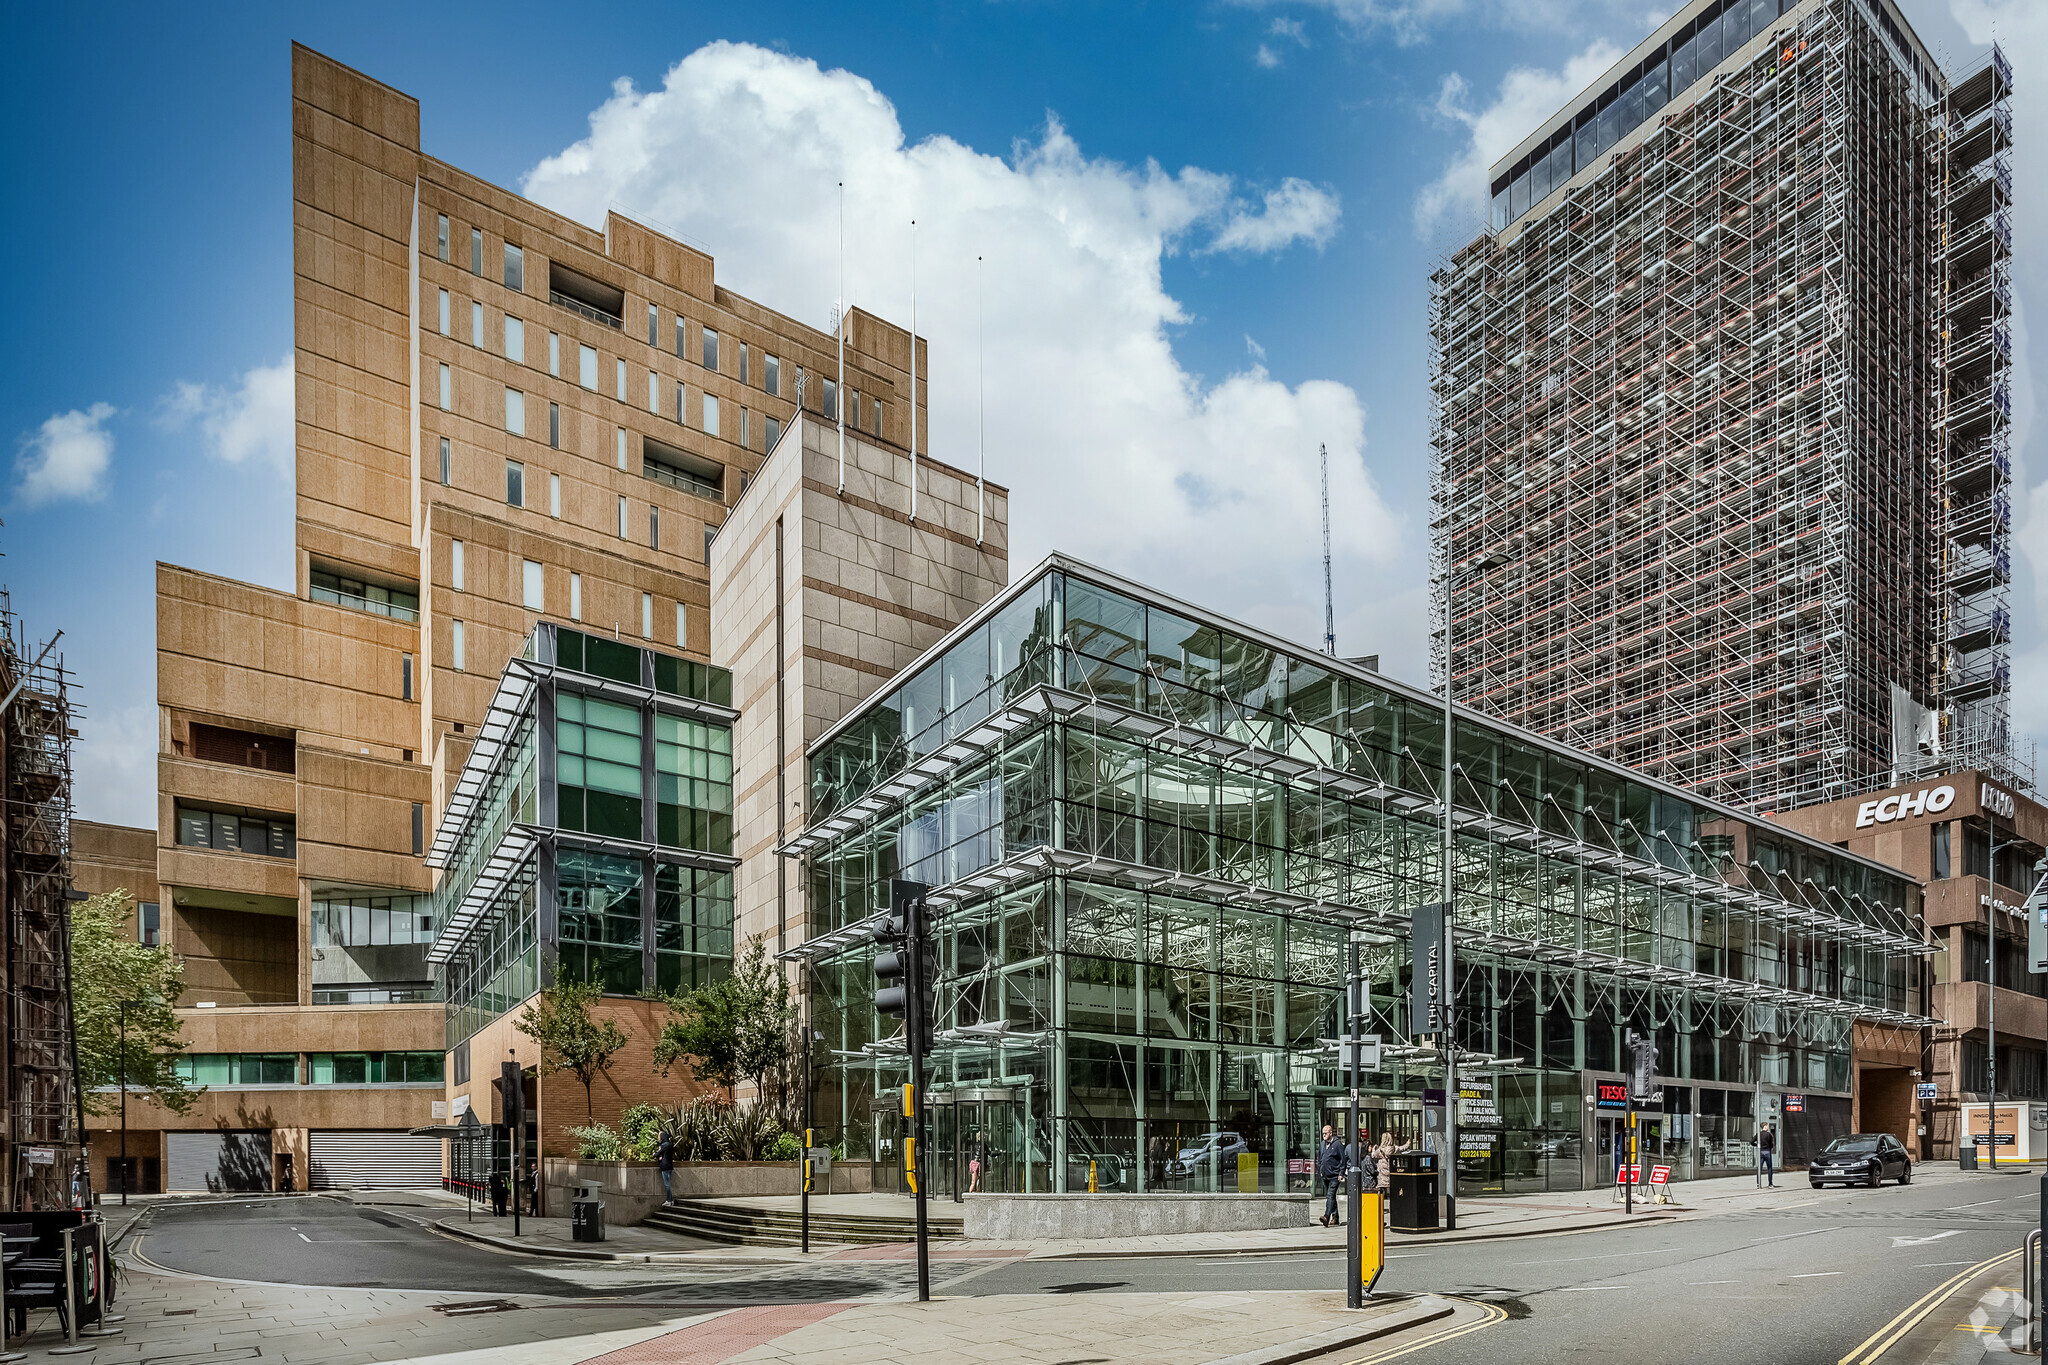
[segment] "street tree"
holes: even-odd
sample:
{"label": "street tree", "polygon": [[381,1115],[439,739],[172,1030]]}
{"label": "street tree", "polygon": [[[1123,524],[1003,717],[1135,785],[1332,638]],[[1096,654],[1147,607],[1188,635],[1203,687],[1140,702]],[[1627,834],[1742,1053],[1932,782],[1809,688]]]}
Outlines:
{"label": "street tree", "polygon": [[758,1096],[767,1097],[772,1082],[786,1111],[788,1075],[798,1047],[799,1007],[787,976],[768,959],[765,935],[753,939],[735,962],[733,971],[689,992],[667,997],[670,1013],[655,1047],[654,1062],[664,1074],[678,1059],[691,1058],[696,1078],[726,1087],[731,1098],[740,1079],[751,1081]]}
{"label": "street tree", "polygon": [[134,898],[123,888],[75,901],[70,908],[70,969],[78,1065],[88,1113],[109,1114],[119,1109],[122,1080],[175,1114],[188,1114],[202,1090],[178,1072],[177,1062],[186,1047],[174,1006],[182,990],[183,962],[167,948],[142,945],[134,931]]}
{"label": "street tree", "polygon": [[539,1045],[541,1052],[539,1074],[545,1076],[566,1070],[574,1074],[586,1091],[586,1118],[594,1122],[593,1084],[597,1078],[610,1072],[615,1057],[629,1042],[628,1034],[612,1019],[598,1019],[591,1008],[603,995],[602,985],[594,981],[567,979],[545,989],[524,1008],[515,1026]]}

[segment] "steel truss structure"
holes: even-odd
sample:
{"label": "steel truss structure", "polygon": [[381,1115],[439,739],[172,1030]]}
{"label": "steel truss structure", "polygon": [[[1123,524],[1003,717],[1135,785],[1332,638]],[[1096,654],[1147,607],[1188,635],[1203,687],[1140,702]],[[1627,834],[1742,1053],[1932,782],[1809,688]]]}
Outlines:
{"label": "steel truss structure", "polygon": [[[1785,809],[1884,785],[1919,762],[1981,766],[2025,786],[2006,728],[2008,478],[2009,70],[2001,54],[1953,89],[1861,0],[1813,0],[1672,98],[1668,109],[1504,229],[1483,234],[1432,273],[1434,672],[1463,703],[1744,810]],[[1894,686],[1941,722],[1904,756],[1894,746]]]}

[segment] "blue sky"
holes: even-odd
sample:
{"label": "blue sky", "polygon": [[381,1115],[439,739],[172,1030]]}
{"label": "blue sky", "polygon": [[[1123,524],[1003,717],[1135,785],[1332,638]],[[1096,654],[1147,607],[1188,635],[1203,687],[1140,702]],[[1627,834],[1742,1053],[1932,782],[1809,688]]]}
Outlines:
{"label": "blue sky", "polygon": [[[291,343],[288,42],[299,39],[420,99],[426,151],[590,221],[613,204],[710,249],[726,286],[823,325],[837,293],[834,176],[849,178],[849,299],[907,321],[911,216],[917,229],[920,328],[933,339],[935,453],[971,465],[982,397],[973,388],[977,288],[988,357],[988,474],[1016,489],[1017,564],[1065,548],[1310,641],[1321,634],[1313,451],[1327,440],[1335,462],[1339,644],[1419,681],[1426,676],[1427,274],[1435,254],[1469,237],[1472,171],[1568,95],[1591,69],[1638,40],[1669,7],[1621,0],[1335,0],[1079,7],[1019,0],[987,4],[496,7],[15,7],[8,18],[7,127],[8,363],[0,371],[0,425],[10,441],[0,573],[35,636],[60,628],[87,702],[78,806],[87,818],[153,823],[154,560],[287,587],[292,542],[286,357]],[[1921,33],[1954,61],[1995,24],[2020,65],[2048,42],[2033,8],[1980,0],[1906,0]],[[815,118],[815,139],[772,135],[738,110],[742,92]],[[2020,617],[2021,689],[2032,693],[2032,584]]]}

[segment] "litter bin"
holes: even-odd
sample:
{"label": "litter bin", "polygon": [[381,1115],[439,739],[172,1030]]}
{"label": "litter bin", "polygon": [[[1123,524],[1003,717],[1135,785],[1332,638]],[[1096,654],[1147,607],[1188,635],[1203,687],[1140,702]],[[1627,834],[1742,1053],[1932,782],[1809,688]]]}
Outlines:
{"label": "litter bin", "polygon": [[1394,1154],[1391,1158],[1390,1193],[1390,1224],[1393,1230],[1403,1232],[1433,1232],[1439,1229],[1438,1204],[1439,1180],[1437,1154],[1426,1149]]}
{"label": "litter bin", "polygon": [[1965,1171],[1972,1171],[1978,1169],[1978,1150],[1976,1144],[1970,1141],[1961,1141],[1958,1145],[1960,1168]]}
{"label": "litter bin", "polygon": [[606,1205],[598,1198],[602,1185],[595,1181],[577,1181],[571,1201],[572,1240],[578,1242],[601,1242],[605,1240],[604,1213]]}

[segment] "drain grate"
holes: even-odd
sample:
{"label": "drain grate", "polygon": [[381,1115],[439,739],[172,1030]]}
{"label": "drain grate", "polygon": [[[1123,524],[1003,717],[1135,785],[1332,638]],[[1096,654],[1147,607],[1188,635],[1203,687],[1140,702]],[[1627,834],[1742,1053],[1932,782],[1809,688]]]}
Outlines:
{"label": "drain grate", "polygon": [[447,1316],[465,1316],[488,1313],[516,1311],[520,1305],[501,1299],[495,1299],[432,1305],[432,1310]]}
{"label": "drain grate", "polygon": [[164,1310],[164,1316],[174,1316],[195,1315],[197,1310],[193,1308],[185,1308],[181,1309],[168,1309]]}

